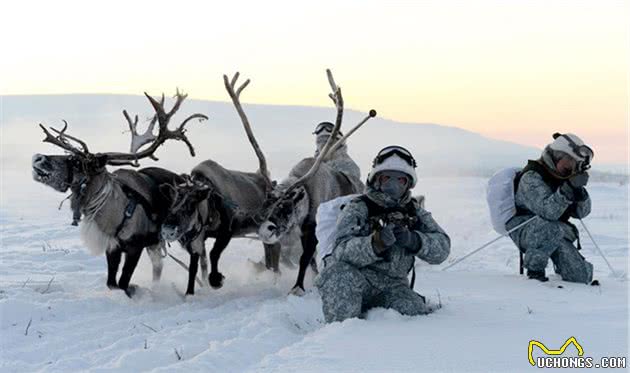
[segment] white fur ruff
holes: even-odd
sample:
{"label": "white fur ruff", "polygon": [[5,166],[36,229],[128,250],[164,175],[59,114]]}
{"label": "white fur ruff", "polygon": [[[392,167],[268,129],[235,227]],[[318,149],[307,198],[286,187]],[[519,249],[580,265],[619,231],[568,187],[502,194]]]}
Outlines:
{"label": "white fur ruff", "polygon": [[81,236],[83,241],[93,255],[102,255],[105,251],[110,252],[119,245],[118,239],[102,231],[95,219],[96,215],[108,200],[113,190],[113,186],[111,180],[107,180],[105,184],[91,200],[89,205],[83,211],[85,216],[81,223]]}
{"label": "white fur ruff", "polygon": [[81,221],[81,237],[84,243],[93,255],[102,255],[105,251],[110,252],[118,246],[118,240],[114,237],[103,232],[100,228],[95,220],[87,217]]}

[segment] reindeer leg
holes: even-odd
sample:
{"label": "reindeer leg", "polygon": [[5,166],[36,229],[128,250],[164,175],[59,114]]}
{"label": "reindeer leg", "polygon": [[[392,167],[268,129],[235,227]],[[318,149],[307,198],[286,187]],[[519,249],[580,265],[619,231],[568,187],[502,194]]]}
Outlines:
{"label": "reindeer leg", "polygon": [[199,258],[199,254],[191,250],[190,254],[189,275],[187,288],[186,295],[194,295],[195,282],[196,274],[197,276]]}
{"label": "reindeer leg", "polygon": [[202,282],[207,285],[208,277],[208,263],[207,252],[205,248],[205,246],[199,256],[199,262],[201,267],[202,273]]}
{"label": "reindeer leg", "polygon": [[265,260],[265,264],[266,268],[275,272],[279,272],[279,264],[281,245],[278,243],[274,244],[264,244]]}
{"label": "reindeer leg", "polygon": [[158,244],[150,246],[146,249],[152,263],[153,270],[152,273],[152,279],[154,283],[160,280],[163,267],[163,263],[162,256],[160,250],[162,242],[158,243]]}
{"label": "reindeer leg", "polygon": [[120,289],[124,290],[126,295],[131,298],[134,294],[136,289],[136,285],[130,285],[130,281],[134,271],[138,263],[140,257],[142,253],[142,248],[129,248],[126,254],[121,276],[119,281],[119,285]]}
{"label": "reindeer leg", "polygon": [[223,281],[225,277],[218,271],[218,262],[223,251],[227,246],[231,240],[232,236],[231,232],[227,232],[220,234],[216,239],[214,245],[210,253],[211,272],[208,278],[210,285],[211,286],[216,289],[223,287]]}
{"label": "reindeer leg", "polygon": [[291,291],[292,294],[297,295],[303,295],[305,291],[304,284],[304,279],[306,270],[310,263],[316,250],[317,242],[318,242],[315,233],[315,223],[307,223],[302,226],[302,235],[301,239],[303,251],[300,261],[299,271],[296,283]]}
{"label": "reindeer leg", "polygon": [[116,279],[121,257],[122,252],[118,249],[114,249],[113,251],[107,251],[106,254],[108,270],[107,287],[111,289],[118,289],[118,284]]}

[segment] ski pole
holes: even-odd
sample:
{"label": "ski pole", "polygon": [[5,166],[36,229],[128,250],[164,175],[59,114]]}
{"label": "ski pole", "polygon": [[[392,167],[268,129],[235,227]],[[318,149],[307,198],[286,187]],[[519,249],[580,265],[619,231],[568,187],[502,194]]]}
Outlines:
{"label": "ski pole", "polygon": [[488,242],[480,247],[474,250],[447,266],[442,269],[443,271],[457,264],[488,246],[502,238],[521,228],[532,221],[537,217],[535,215],[529,219],[513,228],[505,233]]}
{"label": "ski pole", "polygon": [[582,219],[579,219],[583,227],[596,248],[600,255],[604,260],[608,266],[611,272],[614,277],[618,277],[616,273],[611,265],[594,239],[594,238],[585,224]]}

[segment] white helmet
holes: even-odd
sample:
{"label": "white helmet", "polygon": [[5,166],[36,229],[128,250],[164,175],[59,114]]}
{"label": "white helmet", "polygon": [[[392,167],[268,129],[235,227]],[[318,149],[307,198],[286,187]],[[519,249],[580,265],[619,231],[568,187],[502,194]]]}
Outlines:
{"label": "white helmet", "polygon": [[594,154],[592,149],[586,145],[579,137],[574,134],[568,133],[566,134],[554,133],[553,137],[554,141],[549,146],[550,149],[563,152],[569,155],[578,162],[585,162],[589,165],[593,158]]}
{"label": "white helmet", "polygon": [[374,178],[379,172],[386,171],[397,171],[405,173],[410,177],[411,181],[410,189],[416,185],[417,181],[417,176],[415,170],[417,166],[416,162],[411,153],[403,147],[394,145],[383,148],[376,156],[373,162],[372,168],[368,176],[367,184],[371,184]]}
{"label": "white helmet", "polygon": [[[554,152],[561,152],[567,154],[577,162],[577,168],[579,172],[585,171],[589,169],[594,156],[593,149],[586,145],[583,140],[571,133],[562,134],[557,132],[553,134],[554,141],[546,147],[542,154],[544,159],[544,153],[549,151]],[[551,154],[552,158],[555,157]]]}

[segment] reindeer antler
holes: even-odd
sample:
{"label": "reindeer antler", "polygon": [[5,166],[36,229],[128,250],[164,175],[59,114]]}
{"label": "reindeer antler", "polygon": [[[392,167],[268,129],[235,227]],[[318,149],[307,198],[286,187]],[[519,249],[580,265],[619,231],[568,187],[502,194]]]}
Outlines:
{"label": "reindeer antler", "polygon": [[[145,133],[140,136],[137,132],[137,115],[132,122],[130,117],[126,111],[122,111],[128,122],[132,134],[131,153],[104,153],[107,157],[107,163],[113,165],[127,165],[138,166],[137,160],[148,157],[157,160],[154,153],[168,139],[183,141],[187,145],[191,155],[195,157],[195,151],[193,146],[185,134],[186,130],[185,126],[190,120],[197,119],[200,121],[209,119],[205,115],[198,113],[189,116],[174,130],[169,130],[168,126],[172,117],[179,109],[183,101],[187,98],[187,94],[181,94],[178,89],[175,96],[176,101],[170,111],[167,112],[164,107],[164,94],[159,102],[145,92],[145,95],[151,104],[155,111],[155,115]],[[153,135],[153,130],[157,121],[158,127],[158,132],[157,136]],[[138,150],[147,144],[151,144],[142,151]]]}
{"label": "reindeer antler", "polygon": [[334,127],[332,132],[326,143],[318,155],[314,163],[308,171],[285,190],[284,193],[287,194],[302,185],[311,177],[316,173],[320,165],[328,154],[335,139],[340,130],[343,116],[343,108],[344,102],[340,87],[337,86],[335,82],[331,71],[328,68],[326,71],[328,79],[332,92],[329,96],[335,105],[337,110],[337,113]]}
{"label": "reindeer antler", "polygon": [[334,141],[340,131],[343,115],[344,102],[340,87],[337,86],[335,82],[331,71],[328,68],[326,71],[328,80],[332,91],[329,96],[336,106],[337,112],[335,124],[332,132],[326,143],[320,152],[314,163],[308,171],[285,190],[284,193],[286,194],[302,185],[311,177],[316,173],[319,167],[324,160],[346,141],[348,137],[358,130],[365,122],[376,115],[376,110],[370,110],[369,114],[358,124],[349,131],[343,138],[338,141]]}
{"label": "reindeer antler", "polygon": [[[39,126],[44,132],[46,136],[43,142],[47,142],[57,146],[73,154],[83,156],[87,156],[89,152],[88,148],[85,142],[73,136],[71,136],[65,133],[68,127],[68,123],[64,120],[64,127],[60,130],[55,129],[53,126],[49,128],[58,135],[56,136],[52,135],[40,122]],[[80,145],[82,149],[80,149],[72,145],[68,140],[71,140],[76,142]]]}
{"label": "reindeer antler", "polygon": [[[138,120],[138,115],[135,115],[133,122],[126,110],[123,110],[123,114],[127,120],[132,137],[130,147],[130,153],[137,153],[141,147],[154,141],[156,137],[153,132],[155,125],[157,122],[157,115],[153,116],[144,134],[139,134],[137,130]],[[164,106],[164,95],[162,95],[160,105]]]}
{"label": "reindeer antler", "polygon": [[241,73],[236,72],[230,81],[226,75],[223,75],[224,83],[226,89],[238,113],[247,135],[248,139],[254,150],[259,161],[259,172],[264,178],[269,188],[271,188],[273,184],[270,178],[269,171],[267,165],[266,159],[254,135],[247,117],[240,102],[240,94],[250,82],[248,78],[235,92],[236,83]]}

